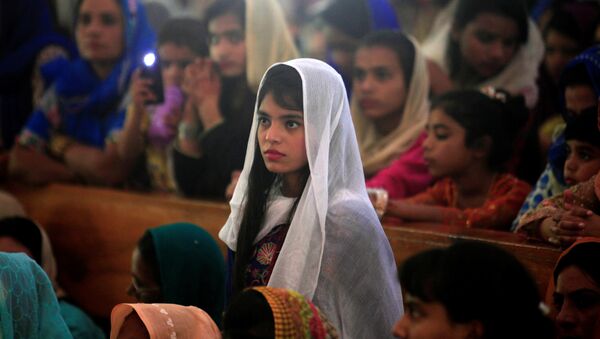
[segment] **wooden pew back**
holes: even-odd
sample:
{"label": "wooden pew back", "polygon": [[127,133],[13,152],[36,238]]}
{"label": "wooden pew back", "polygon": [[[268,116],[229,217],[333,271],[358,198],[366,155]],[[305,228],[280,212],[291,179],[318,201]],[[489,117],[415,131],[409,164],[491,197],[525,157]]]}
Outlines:
{"label": "wooden pew back", "polygon": [[[11,185],[9,189],[22,202],[27,212],[47,230],[53,244],[59,268],[59,281],[63,287],[78,304],[93,316],[107,319],[113,306],[121,302],[134,302],[125,294],[131,280],[130,273],[131,254],[138,240],[146,229],[165,224],[183,221],[195,223],[205,228],[217,241],[225,254],[226,247],[216,236],[229,215],[229,206],[223,203],[189,200],[166,195],[136,193],[98,188],[55,184],[42,188],[34,189]],[[447,246],[459,239],[479,240],[502,247],[517,256],[533,274],[543,294],[560,251],[544,245],[527,243],[524,239],[511,233],[448,227],[436,225],[417,224],[406,226],[384,225],[384,229],[390,241],[397,263],[401,264],[407,257],[429,248]]]}

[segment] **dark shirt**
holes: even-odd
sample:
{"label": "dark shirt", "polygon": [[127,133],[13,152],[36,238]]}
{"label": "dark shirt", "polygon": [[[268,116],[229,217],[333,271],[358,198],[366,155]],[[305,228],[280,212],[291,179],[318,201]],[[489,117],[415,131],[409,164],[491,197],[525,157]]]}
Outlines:
{"label": "dark shirt", "polygon": [[220,101],[220,107],[225,121],[204,134],[200,140],[203,155],[199,158],[190,157],[176,150],[173,151],[173,158],[174,174],[177,185],[182,193],[187,196],[224,199],[226,186],[231,182],[231,175],[234,170],[241,170],[243,166],[252,119],[255,100],[255,95],[245,84],[245,79],[223,80],[223,89]]}

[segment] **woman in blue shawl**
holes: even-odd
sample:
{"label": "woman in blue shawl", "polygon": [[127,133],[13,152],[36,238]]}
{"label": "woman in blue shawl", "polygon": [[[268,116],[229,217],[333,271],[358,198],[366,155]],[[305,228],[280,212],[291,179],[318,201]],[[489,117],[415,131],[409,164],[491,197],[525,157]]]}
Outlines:
{"label": "woman in blue shawl", "polygon": [[124,124],[124,98],[133,70],[141,64],[143,55],[153,48],[155,37],[146,19],[143,7],[135,0],[83,0],[78,3],[75,33],[77,44],[81,58],[67,64],[63,63],[54,64],[54,71],[58,75],[55,82],[45,94],[39,107],[35,110],[18,139],[18,145],[13,148],[9,165],[9,173],[30,183],[39,184],[55,181],[82,181],[95,184],[116,185],[125,179],[132,165],[119,158],[117,150],[117,134]]}
{"label": "woman in blue shawl", "polygon": [[0,338],[36,339],[40,338],[57,339],[66,339],[73,338],[60,314],[58,303],[49,279],[41,268],[31,259],[22,253],[0,253]]}
{"label": "woman in blue shawl", "polygon": [[0,3],[0,146],[0,150],[9,149],[13,144],[15,137],[23,126],[32,110],[32,77],[36,72],[38,66],[56,57],[75,53],[73,44],[65,37],[58,34],[54,30],[51,13],[47,0],[20,0],[18,1],[4,1]]}

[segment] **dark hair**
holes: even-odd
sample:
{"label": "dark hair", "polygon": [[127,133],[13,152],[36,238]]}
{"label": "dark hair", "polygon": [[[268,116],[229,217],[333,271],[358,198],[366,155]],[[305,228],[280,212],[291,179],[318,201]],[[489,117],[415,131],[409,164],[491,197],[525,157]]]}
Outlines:
{"label": "dark hair", "polygon": [[334,27],[342,33],[356,40],[360,39],[371,31],[371,21],[369,13],[369,9],[365,0],[336,0],[329,3],[329,5],[320,13],[320,17],[328,24]]}
{"label": "dark hair", "polygon": [[[239,231],[233,273],[233,292],[241,292],[245,286],[245,273],[253,251],[255,239],[263,222],[268,197],[271,189],[276,179],[276,175],[267,170],[263,158],[257,142],[253,162],[249,176],[247,192],[245,198],[245,205]],[[259,107],[266,95],[271,93],[276,103],[287,109],[303,111],[302,79],[297,71],[293,67],[281,64],[271,68],[266,74],[258,94],[257,105]],[[305,181],[308,177],[308,166],[306,172]]]}
{"label": "dark hair", "polygon": [[576,116],[572,117],[567,121],[567,125],[564,132],[565,140],[576,140],[588,143],[596,147],[600,147],[600,132],[597,126],[597,108],[595,107],[592,109],[583,111],[582,113]]}
{"label": "dark hair", "polygon": [[28,249],[31,253],[34,259],[38,265],[42,265],[41,251],[42,243],[42,235],[36,224],[30,219],[23,217],[8,217],[0,220],[0,237],[10,237],[17,241]]}
{"label": "dark hair", "polygon": [[569,252],[560,257],[556,265],[553,275],[554,283],[556,284],[559,274],[565,269],[570,266],[574,266],[578,268],[582,271],[598,285],[600,285],[600,267],[598,263],[600,259],[600,243],[592,242],[588,242],[579,244],[571,249]]}
{"label": "dark hair", "polygon": [[591,79],[585,64],[583,63],[578,63],[570,67],[566,67],[561,76],[561,87],[564,88],[571,86],[582,85],[586,85],[593,89],[594,89]]}
{"label": "dark hair", "polygon": [[540,299],[537,286],[527,271],[515,257],[499,248],[488,244],[472,241],[462,241],[444,249],[433,249],[418,254],[406,260],[399,272],[400,283],[404,291],[426,302],[439,302],[444,306],[451,321],[455,323],[467,323],[473,321],[480,321],[484,329],[483,337],[488,339],[493,338],[552,338],[553,325],[551,320],[545,317],[539,307]]}
{"label": "dark hair", "polygon": [[223,338],[230,339],[275,338],[275,327],[273,313],[269,304],[265,297],[259,292],[251,289],[247,289],[235,297],[232,301],[224,317],[223,326]]}
{"label": "dark hair", "polygon": [[[452,30],[461,31],[472,21],[476,19],[479,14],[484,13],[488,13],[497,14],[514,20],[518,27],[518,40],[521,45],[528,41],[528,16],[524,1],[520,0],[459,0],[455,13],[453,23]],[[463,63],[459,43],[452,38],[449,38],[447,50],[446,54],[449,61],[450,78],[454,78]]]}
{"label": "dark hair", "polygon": [[153,278],[161,288],[162,293],[162,285],[160,277],[160,268],[158,262],[156,251],[153,238],[150,232],[146,231],[137,243],[137,247],[140,253],[141,260],[146,264]]}
{"label": "dark hair", "polygon": [[544,39],[546,39],[550,31],[555,31],[569,38],[577,43],[578,53],[585,45],[583,37],[583,33],[580,28],[580,27],[571,12],[560,9],[556,9],[553,14],[551,18],[545,27],[544,26],[543,35]]}
{"label": "dark hair", "polygon": [[231,14],[235,15],[238,19],[243,30],[245,30],[246,15],[245,10],[245,0],[220,0],[215,2],[209,7],[207,9],[205,13],[205,23],[208,25],[213,20],[219,17],[227,14]]}
{"label": "dark hair", "polygon": [[514,20],[518,27],[518,40],[522,45],[528,40],[528,18],[527,9],[524,1],[520,0],[488,0],[484,1],[478,0],[459,0],[454,16],[453,25],[453,29],[462,30],[481,13],[490,13],[499,15]]}
{"label": "dark hair", "polygon": [[467,147],[476,147],[484,136],[490,136],[492,143],[490,152],[487,158],[488,166],[492,169],[498,171],[504,170],[504,165],[512,157],[514,142],[519,131],[526,121],[528,115],[523,96],[512,96],[504,91],[496,90],[499,96],[503,97],[505,102],[499,99],[493,99],[476,90],[459,90],[445,93],[433,100],[431,110],[439,109],[458,123],[466,130],[465,143]]}
{"label": "dark hair", "polygon": [[206,29],[204,23],[196,19],[190,18],[175,18],[167,21],[162,27],[158,36],[158,45],[160,46],[169,42],[181,47],[187,47],[196,55],[204,57],[208,56],[208,47],[206,41]]}
{"label": "dark hair", "polygon": [[371,33],[364,37],[359,46],[359,48],[372,47],[381,46],[390,49],[396,54],[399,64],[403,70],[405,85],[408,89],[408,87],[412,78],[415,56],[415,45],[403,34],[397,31],[383,30]]}

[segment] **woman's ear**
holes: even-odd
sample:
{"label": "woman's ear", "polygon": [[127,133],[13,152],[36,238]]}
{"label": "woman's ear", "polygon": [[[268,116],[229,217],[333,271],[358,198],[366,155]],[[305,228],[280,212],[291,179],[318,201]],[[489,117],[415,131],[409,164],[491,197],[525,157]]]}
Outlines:
{"label": "woman's ear", "polygon": [[490,153],[492,148],[492,144],[493,142],[491,137],[489,136],[483,136],[474,142],[472,149],[475,153],[476,158],[483,158],[488,157]]}

